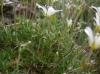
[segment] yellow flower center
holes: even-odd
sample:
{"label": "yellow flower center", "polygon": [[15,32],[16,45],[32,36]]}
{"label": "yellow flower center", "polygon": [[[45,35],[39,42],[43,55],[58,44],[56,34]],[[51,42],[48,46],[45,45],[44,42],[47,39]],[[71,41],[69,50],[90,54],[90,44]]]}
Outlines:
{"label": "yellow flower center", "polygon": [[50,14],[46,13],[45,15],[46,17],[50,17]]}
{"label": "yellow flower center", "polygon": [[72,25],[71,24],[67,24],[69,29],[70,28],[71,28]]}
{"label": "yellow flower center", "polygon": [[95,41],[92,43],[89,42],[89,44],[91,48],[91,49],[95,50],[99,48],[99,47],[95,42]]}
{"label": "yellow flower center", "polygon": [[96,25],[95,30],[100,31],[100,26],[98,25]]}

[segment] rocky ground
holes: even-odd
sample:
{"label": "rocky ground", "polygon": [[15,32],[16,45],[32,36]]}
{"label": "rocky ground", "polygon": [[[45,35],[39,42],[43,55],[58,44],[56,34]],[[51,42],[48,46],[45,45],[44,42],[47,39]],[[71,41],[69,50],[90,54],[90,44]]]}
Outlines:
{"label": "rocky ground", "polygon": [[[34,3],[28,3],[26,6],[25,2],[23,2],[19,0],[13,0],[15,1],[11,0],[4,0],[1,2],[0,9],[1,7],[0,12],[0,17],[2,18],[0,18],[4,23],[3,24],[8,25],[14,23],[15,21],[14,22],[15,16],[20,16],[21,17],[25,15],[26,16],[30,19],[33,18],[37,17],[36,16],[35,12],[36,12],[35,8],[34,7]],[[1,27],[2,25],[2,24],[0,25]]]}

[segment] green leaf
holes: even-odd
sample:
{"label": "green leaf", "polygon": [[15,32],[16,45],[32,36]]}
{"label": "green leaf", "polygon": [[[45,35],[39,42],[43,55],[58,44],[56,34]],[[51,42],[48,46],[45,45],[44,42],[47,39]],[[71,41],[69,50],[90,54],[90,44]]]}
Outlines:
{"label": "green leaf", "polygon": [[56,24],[57,20],[55,15],[52,15],[50,19],[50,21],[52,24]]}

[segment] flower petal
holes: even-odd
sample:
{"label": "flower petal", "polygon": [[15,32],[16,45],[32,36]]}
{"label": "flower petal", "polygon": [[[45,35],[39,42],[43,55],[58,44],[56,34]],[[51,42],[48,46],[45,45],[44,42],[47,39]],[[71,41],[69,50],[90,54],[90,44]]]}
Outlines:
{"label": "flower petal", "polygon": [[91,8],[96,10],[96,11],[100,16],[100,7],[91,6]]}
{"label": "flower petal", "polygon": [[93,6],[91,6],[91,8],[96,10],[97,12],[97,7]]}
{"label": "flower petal", "polygon": [[63,10],[56,10],[51,6],[48,7],[48,12],[46,12],[50,15],[54,14],[54,13],[62,11]]}
{"label": "flower petal", "polygon": [[47,11],[46,7],[42,6],[37,3],[36,2],[36,6],[38,6],[38,8],[42,8],[42,9],[46,15]]}
{"label": "flower petal", "polygon": [[70,19],[66,18],[68,24],[72,24],[72,19]]}
{"label": "flower petal", "polygon": [[90,27],[86,27],[84,30],[87,35],[88,35],[89,39],[89,43],[91,46],[94,40],[93,32],[91,28]]}
{"label": "flower petal", "polygon": [[100,45],[100,34],[98,35],[96,35],[95,38],[95,44],[99,49]]}
{"label": "flower petal", "polygon": [[96,11],[96,16],[95,20],[97,25],[100,25],[100,17],[98,13]]}

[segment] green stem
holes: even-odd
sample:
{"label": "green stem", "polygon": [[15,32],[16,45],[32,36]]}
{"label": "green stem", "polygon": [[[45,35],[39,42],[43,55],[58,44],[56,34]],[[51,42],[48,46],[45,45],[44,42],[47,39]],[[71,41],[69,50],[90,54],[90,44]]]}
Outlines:
{"label": "green stem", "polygon": [[93,51],[91,48],[90,50],[87,58],[87,62],[89,62]]}
{"label": "green stem", "polygon": [[17,62],[16,66],[17,70],[18,74],[19,72],[19,64],[21,55],[20,54],[21,50],[21,46],[19,49]]}

